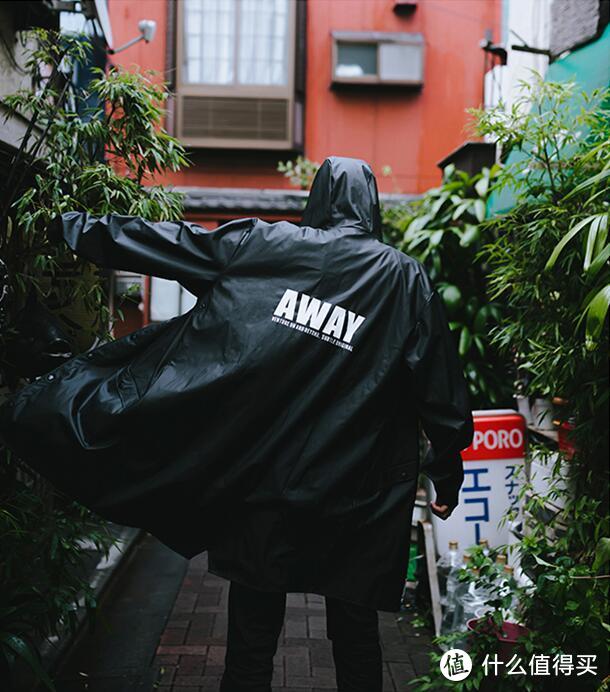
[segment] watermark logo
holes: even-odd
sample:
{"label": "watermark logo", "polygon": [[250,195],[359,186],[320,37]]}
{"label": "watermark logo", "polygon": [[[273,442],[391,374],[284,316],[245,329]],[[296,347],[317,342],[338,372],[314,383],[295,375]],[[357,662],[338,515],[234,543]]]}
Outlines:
{"label": "watermark logo", "polygon": [[[528,671],[531,676],[551,676],[555,677],[572,676],[577,677],[588,674],[597,675],[596,654],[556,654],[552,656],[547,654],[532,654],[527,664],[516,654],[507,662],[500,659],[496,653],[492,655],[486,655],[482,663],[485,676],[496,677],[500,676],[504,670],[505,676],[518,675],[528,675]],[[526,664],[529,670],[526,670]]]}
{"label": "watermark logo", "polygon": [[472,670],[472,659],[466,651],[459,649],[450,649],[443,654],[440,661],[440,669],[445,678],[452,681],[461,681],[468,677]]}

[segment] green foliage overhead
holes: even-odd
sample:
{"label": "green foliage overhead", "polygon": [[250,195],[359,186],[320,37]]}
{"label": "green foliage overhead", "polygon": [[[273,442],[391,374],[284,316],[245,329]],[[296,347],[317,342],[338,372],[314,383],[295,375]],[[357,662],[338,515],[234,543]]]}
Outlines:
{"label": "green foliage overhead", "polygon": [[[139,215],[152,220],[178,219],[182,212],[182,195],[153,184],[155,174],[178,169],[187,163],[182,146],[162,129],[163,105],[168,95],[163,86],[152,82],[153,75],[113,68],[107,73],[95,68],[93,78],[84,90],[75,88],[70,69],[87,58],[89,46],[83,38],[67,37],[40,30],[35,33],[38,43],[33,59],[28,60],[33,82],[41,85],[35,90],[23,89],[3,99],[13,115],[30,114],[37,127],[25,142],[19,163],[31,165],[33,178],[29,186],[3,190],[4,212],[0,237],[0,252],[9,269],[16,296],[15,307],[19,306],[30,289],[35,288],[42,301],[51,306],[71,306],[80,301],[84,312],[99,312],[98,335],[108,337],[109,316],[99,281],[76,279],[72,282],[55,281],[53,277],[70,263],[76,276],[92,276],[86,261],[75,257],[67,247],[49,245],[44,232],[51,218],[66,211],[85,210],[96,215],[111,213]],[[50,66],[51,76],[41,81],[40,65]],[[18,172],[12,178],[17,180],[24,175]],[[87,106],[92,101],[98,105]]]}

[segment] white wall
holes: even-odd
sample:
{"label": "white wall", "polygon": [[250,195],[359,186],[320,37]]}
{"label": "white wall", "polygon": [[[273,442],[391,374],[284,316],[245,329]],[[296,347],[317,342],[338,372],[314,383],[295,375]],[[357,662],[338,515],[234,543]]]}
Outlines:
{"label": "white wall", "polygon": [[486,74],[485,82],[486,106],[494,106],[502,99],[508,110],[519,96],[519,84],[521,80],[530,81],[532,69],[544,76],[549,63],[548,56],[512,50],[511,45],[524,43],[531,47],[548,49],[550,45],[551,5],[554,0],[503,0],[506,4],[504,16],[507,24],[502,30],[508,55],[506,65],[496,67]]}
{"label": "white wall", "polygon": [[150,315],[151,321],[162,321],[170,319],[179,314],[183,314],[192,308],[196,302],[196,297],[176,282],[157,277],[151,277],[151,284]]}

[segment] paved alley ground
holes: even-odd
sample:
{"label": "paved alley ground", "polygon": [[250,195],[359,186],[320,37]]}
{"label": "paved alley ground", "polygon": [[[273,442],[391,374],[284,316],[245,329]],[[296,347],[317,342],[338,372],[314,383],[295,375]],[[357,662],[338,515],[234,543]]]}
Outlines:
{"label": "paved alley ground", "polygon": [[[210,692],[218,690],[224,660],[226,639],[228,582],[207,572],[207,552],[187,562],[152,538],[146,536],[126,571],[124,588],[117,587],[104,604],[106,625],[85,638],[59,674],[58,692],[129,692],[133,690],[165,692]],[[288,594],[285,622],[275,660],[273,692],[321,692],[336,689],[330,642],[326,639],[324,600],[321,596],[306,594]],[[384,692],[401,692],[409,689],[408,680],[427,671],[430,637],[426,630],[412,627],[409,615],[382,613],[380,620],[384,661]]]}

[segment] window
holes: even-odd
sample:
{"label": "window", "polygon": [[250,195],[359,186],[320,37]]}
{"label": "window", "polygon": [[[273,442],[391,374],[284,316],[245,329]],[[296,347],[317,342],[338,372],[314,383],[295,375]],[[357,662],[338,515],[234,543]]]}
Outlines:
{"label": "window", "polygon": [[235,2],[223,0],[187,0],[183,19],[184,23],[185,48],[184,52],[185,64],[185,80],[190,83],[217,84],[233,84],[235,71],[234,65],[235,23],[236,10]]}
{"label": "window", "polygon": [[178,135],[187,145],[202,146],[264,148],[292,148],[293,119],[295,111],[294,83],[295,61],[295,26],[297,12],[304,3],[293,0],[185,0],[178,3],[178,34],[177,39],[178,75]]}
{"label": "window", "polygon": [[238,46],[238,82],[242,84],[283,85],[287,84],[287,61],[288,7],[288,0],[242,0],[241,5],[240,39]]}
{"label": "window", "polygon": [[376,75],[378,70],[377,61],[377,45],[373,43],[337,42],[337,49],[338,54],[335,75],[338,77],[356,77],[366,75]]}
{"label": "window", "polygon": [[189,83],[210,84],[237,84],[282,85],[287,84],[288,42],[288,20],[289,0],[186,0],[184,15],[185,57],[186,79]]}
{"label": "window", "polygon": [[332,81],[336,84],[389,84],[418,86],[423,83],[423,39],[420,34],[373,32],[333,32],[333,64]]}

